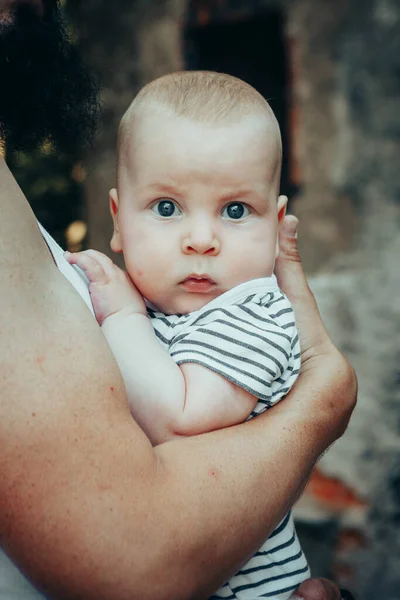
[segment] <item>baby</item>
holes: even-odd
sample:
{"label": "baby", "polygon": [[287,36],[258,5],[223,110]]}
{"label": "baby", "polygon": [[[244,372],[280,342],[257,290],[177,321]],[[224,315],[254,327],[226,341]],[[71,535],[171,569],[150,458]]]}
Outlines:
{"label": "baby", "polygon": [[[285,396],[295,381],[300,367],[300,350],[293,309],[279,288],[273,272],[278,250],[278,227],[285,214],[287,197],[278,196],[282,153],[279,126],[268,104],[254,88],[232,76],[209,72],[184,72],[164,76],[147,85],[134,100],[121,122],[118,144],[117,188],[110,191],[110,205],[114,226],[111,247],[114,252],[123,252],[128,274],[114,265],[110,259],[95,250],[66,255],[69,262],[82,268],[87,274],[94,311],[122,372],[133,416],[154,444],[235,425],[264,411]],[[212,597],[244,600],[257,598],[286,599],[310,573],[300,546],[290,512],[250,561]]]}

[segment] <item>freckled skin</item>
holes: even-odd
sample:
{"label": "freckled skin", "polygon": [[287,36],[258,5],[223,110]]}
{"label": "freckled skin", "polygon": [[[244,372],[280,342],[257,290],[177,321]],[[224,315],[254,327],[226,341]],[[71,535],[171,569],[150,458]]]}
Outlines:
{"label": "freckled skin", "polygon": [[41,372],[44,372],[44,364],[45,358],[43,355],[39,355],[36,359],[36,362]]}

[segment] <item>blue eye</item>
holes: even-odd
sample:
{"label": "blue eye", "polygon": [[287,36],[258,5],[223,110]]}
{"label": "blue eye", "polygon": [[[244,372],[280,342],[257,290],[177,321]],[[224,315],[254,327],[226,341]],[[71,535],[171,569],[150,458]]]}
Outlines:
{"label": "blue eye", "polygon": [[173,216],[177,216],[177,214],[181,214],[181,212],[174,202],[170,200],[160,200],[152,206],[151,210],[159,216],[167,218]]}
{"label": "blue eye", "polygon": [[222,212],[222,218],[228,218],[232,220],[239,220],[248,216],[250,212],[248,208],[245,204],[238,202],[232,202],[225,207]]}

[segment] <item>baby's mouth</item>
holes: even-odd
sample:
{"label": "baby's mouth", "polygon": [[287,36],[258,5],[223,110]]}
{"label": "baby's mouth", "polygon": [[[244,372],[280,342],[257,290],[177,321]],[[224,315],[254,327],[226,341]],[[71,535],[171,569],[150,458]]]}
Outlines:
{"label": "baby's mouth", "polygon": [[216,282],[211,279],[208,275],[204,274],[191,274],[182,281],[181,280],[180,284],[186,291],[193,292],[202,293],[206,293],[216,286]]}

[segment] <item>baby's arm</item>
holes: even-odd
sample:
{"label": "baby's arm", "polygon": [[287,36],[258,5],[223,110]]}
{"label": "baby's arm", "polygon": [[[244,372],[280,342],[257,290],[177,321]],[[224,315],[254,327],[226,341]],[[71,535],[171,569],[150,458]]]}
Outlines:
{"label": "baby's arm", "polygon": [[178,366],[157,340],[150,320],[145,316],[132,312],[128,307],[104,321],[102,327],[103,331],[121,370],[125,384],[132,415],[146,433],[154,445],[161,443],[175,437],[193,435],[222,428],[242,422],[250,413],[257,402],[256,398],[205,367],[195,364],[186,364]]}
{"label": "baby's arm", "polygon": [[177,436],[193,435],[233,425],[245,420],[257,402],[257,398],[216,373],[201,365],[186,363],[179,367],[158,342],[146,313],[144,300],[126,273],[113,264],[109,258],[93,249],[80,253],[66,253],[67,260],[83,269],[90,280],[89,289],[96,317],[113,352],[124,379],[131,411],[135,419],[148,435],[154,445]]}

